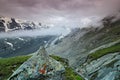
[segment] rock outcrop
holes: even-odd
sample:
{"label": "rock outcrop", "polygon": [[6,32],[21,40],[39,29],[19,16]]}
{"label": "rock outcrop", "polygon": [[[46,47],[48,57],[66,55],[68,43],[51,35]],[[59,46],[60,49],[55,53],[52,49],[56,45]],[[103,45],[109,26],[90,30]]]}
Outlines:
{"label": "rock outcrop", "polygon": [[28,60],[21,65],[12,75],[8,80],[62,80],[63,76],[62,74],[64,73],[65,69],[63,65],[62,65],[58,62],[57,61],[50,57],[49,56],[45,50],[45,48],[42,48]]}
{"label": "rock outcrop", "polygon": [[120,52],[116,52],[118,53],[112,53],[104,56],[96,60],[94,60],[89,63],[87,63],[87,62],[83,64],[78,68],[75,70],[79,73],[78,74],[82,75],[89,80],[119,80],[120,78]]}

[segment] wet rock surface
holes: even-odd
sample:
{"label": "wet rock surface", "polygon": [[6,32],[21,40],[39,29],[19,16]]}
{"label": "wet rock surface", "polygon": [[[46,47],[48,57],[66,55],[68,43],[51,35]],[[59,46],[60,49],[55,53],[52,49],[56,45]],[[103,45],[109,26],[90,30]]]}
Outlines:
{"label": "wet rock surface", "polygon": [[21,65],[11,76],[8,80],[64,80],[61,78],[64,78],[62,74],[64,73],[65,69],[63,65],[62,65],[57,61],[49,57],[46,51],[45,52],[45,48],[42,48],[28,60]]}

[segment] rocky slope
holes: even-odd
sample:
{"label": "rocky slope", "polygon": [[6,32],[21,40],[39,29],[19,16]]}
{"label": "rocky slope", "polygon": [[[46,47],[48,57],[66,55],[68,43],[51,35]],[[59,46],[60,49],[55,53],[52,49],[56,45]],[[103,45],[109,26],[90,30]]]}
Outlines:
{"label": "rocky slope", "polygon": [[49,56],[45,50],[45,48],[42,48],[28,60],[21,65],[12,75],[8,80],[60,80],[65,77],[62,76],[64,75],[62,75],[65,70],[64,66],[60,64],[61,63],[57,61],[50,57]]}
{"label": "rocky slope", "polygon": [[[70,34],[63,39],[59,43],[52,46],[48,48],[47,47],[47,51],[53,53],[57,55],[68,59],[70,64],[76,71],[77,72],[87,80],[120,80],[120,72],[119,74],[120,68],[119,69],[120,63],[119,56],[120,48],[119,43],[116,45],[112,45],[115,43],[117,43],[117,39],[119,42],[120,36],[120,20],[117,20],[113,22],[111,21],[115,18],[109,17],[107,17],[102,20],[103,24],[103,26],[99,27],[91,27],[77,30],[76,32]],[[110,65],[109,67],[105,67],[108,65]],[[99,51],[97,52],[93,53],[95,52],[93,51]],[[102,50],[101,52],[98,50]],[[92,59],[91,57],[92,54]]]}
{"label": "rocky slope", "polygon": [[91,51],[93,53],[89,53],[87,60],[77,68],[76,67],[76,72],[79,72],[77,73],[82,75],[89,80],[119,80],[120,78],[120,40],[117,41],[112,43],[112,46],[110,42],[110,44],[103,45],[105,46],[100,46],[100,47],[95,49]]}

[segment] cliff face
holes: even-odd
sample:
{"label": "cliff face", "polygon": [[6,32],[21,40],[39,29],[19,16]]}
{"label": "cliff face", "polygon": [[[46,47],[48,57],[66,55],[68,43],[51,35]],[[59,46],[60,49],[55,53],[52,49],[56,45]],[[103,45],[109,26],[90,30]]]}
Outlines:
{"label": "cliff face", "polygon": [[8,80],[61,80],[63,77],[62,73],[66,70],[65,69],[63,65],[62,65],[57,61],[52,58],[51,59],[45,50],[45,48],[42,48],[28,60],[21,65],[13,74]]}
{"label": "cliff face", "polygon": [[53,53],[57,55],[68,59],[69,60],[69,64],[75,69],[77,73],[81,75],[87,80],[119,80],[120,78],[120,58],[119,60],[120,52],[120,41],[119,43],[120,35],[120,20],[118,20],[114,22],[111,23],[109,19],[109,23],[105,22],[104,26],[98,27],[97,28],[93,27],[88,28],[80,29],[79,30],[75,32],[70,34],[63,39],[59,43],[52,46],[47,49],[49,53],[50,52]]}

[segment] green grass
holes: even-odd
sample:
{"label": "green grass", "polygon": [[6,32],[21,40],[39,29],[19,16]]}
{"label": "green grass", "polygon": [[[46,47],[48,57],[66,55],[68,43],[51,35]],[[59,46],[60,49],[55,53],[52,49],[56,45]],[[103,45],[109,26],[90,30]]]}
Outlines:
{"label": "green grass", "polygon": [[10,78],[10,76],[13,72],[11,71],[15,70],[24,62],[29,58],[32,56],[17,56],[19,57],[5,58],[1,58],[0,61],[0,80],[6,80],[9,76]]}
{"label": "green grass", "polygon": [[76,74],[72,68],[68,67],[64,68],[66,69],[65,74],[66,79],[64,80],[85,80],[77,74]]}
{"label": "green grass", "polygon": [[65,65],[63,66],[68,66],[69,64],[68,60],[64,58],[62,58],[58,56],[53,55],[49,55],[49,56],[58,61],[62,63],[61,64]]}
{"label": "green grass", "polygon": [[113,46],[102,49],[98,50],[95,52],[88,55],[88,60],[90,61],[95,60],[101,57],[110,53],[120,52],[120,43],[114,45]]}
{"label": "green grass", "polygon": [[65,70],[64,76],[65,74],[65,80],[84,80],[84,79],[74,72],[74,70],[70,67],[69,68],[69,63],[67,59],[59,57],[60,56],[51,55],[49,56],[56,60],[60,62],[61,62],[61,65],[62,63],[65,67],[66,65]]}

